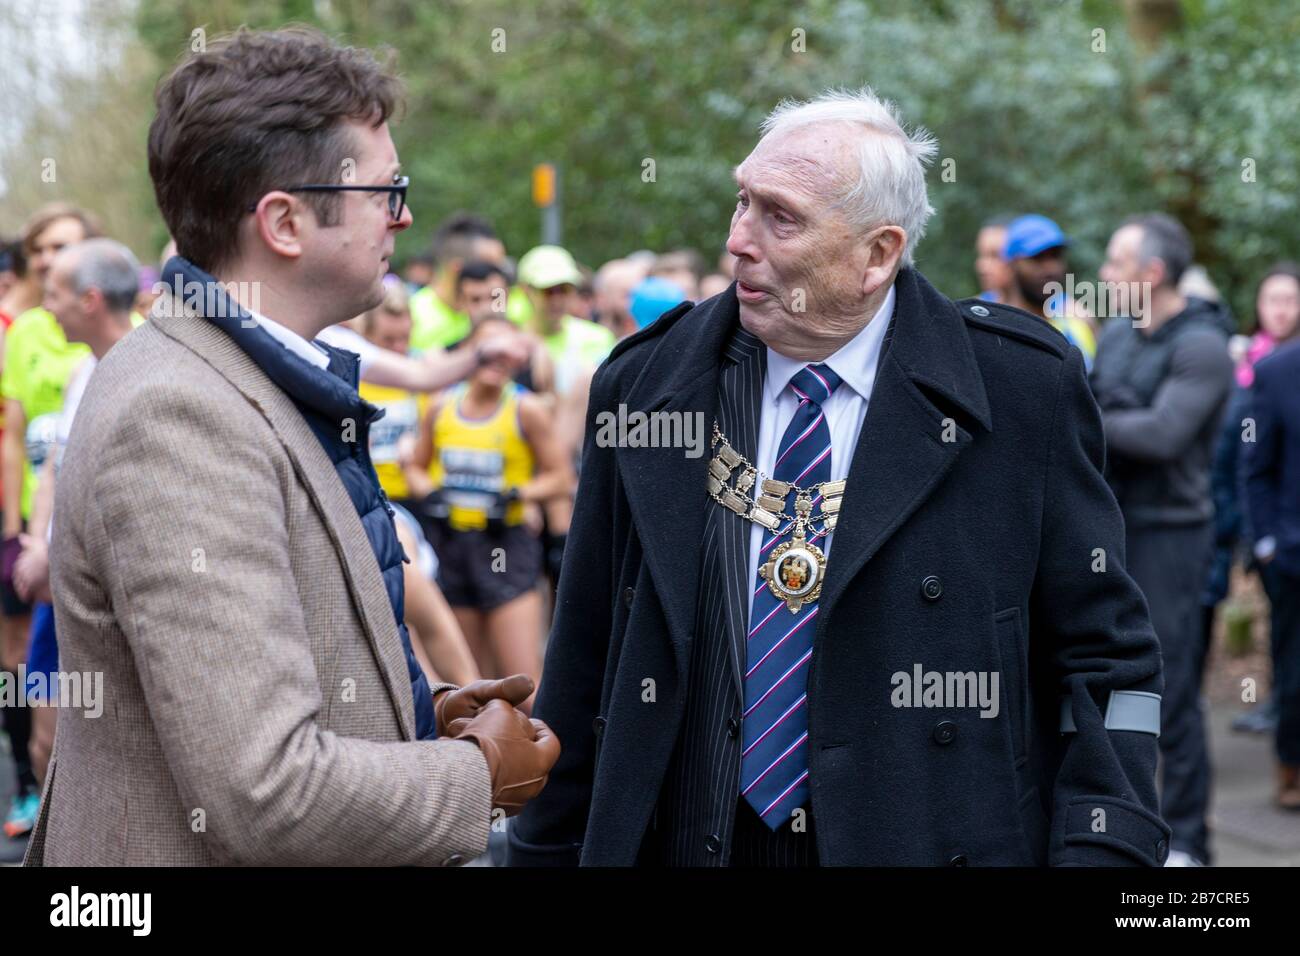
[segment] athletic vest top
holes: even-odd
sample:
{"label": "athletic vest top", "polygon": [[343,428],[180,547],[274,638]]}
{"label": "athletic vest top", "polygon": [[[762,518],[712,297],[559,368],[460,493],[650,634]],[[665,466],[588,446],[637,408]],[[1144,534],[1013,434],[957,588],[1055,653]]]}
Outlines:
{"label": "athletic vest top", "polygon": [[[487,527],[487,510],[497,494],[521,487],[534,476],[534,455],[524,436],[519,417],[519,403],[527,391],[513,382],[505,384],[498,408],[484,419],[467,418],[462,412],[462,402],[469,384],[461,383],[448,391],[439,406],[432,426],[434,449],[429,471],[434,486],[440,489],[449,509],[449,524],[455,530],[481,530]],[[523,519],[523,502],[515,501],[506,508],[505,519],[506,525],[519,525]]]}

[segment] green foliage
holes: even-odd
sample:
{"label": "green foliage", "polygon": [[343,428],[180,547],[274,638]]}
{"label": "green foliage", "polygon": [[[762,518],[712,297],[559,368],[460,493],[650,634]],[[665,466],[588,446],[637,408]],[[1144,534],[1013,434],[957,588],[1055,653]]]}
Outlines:
{"label": "green foliage", "polygon": [[155,62],[135,39],[126,0],[101,0],[85,14],[74,53],[48,43],[54,19],[45,17],[38,4],[0,4],[0,33],[8,55],[0,72],[0,99],[5,105],[0,121],[6,135],[0,137],[0,235],[12,239],[32,212],[48,202],[67,201],[95,211],[110,235],[122,237],[144,261],[153,261],[167,237],[155,209],[146,166],[145,136],[150,117],[150,91],[158,71]]}
{"label": "green foliage", "polygon": [[[696,247],[712,260],[724,242],[734,197],[729,171],[752,149],[762,117],[783,96],[805,97],[827,87],[870,85],[899,104],[908,123],[928,126],[939,138],[941,160],[928,178],[936,215],[918,252],[918,265],[950,295],[974,293],[971,246],[980,221],[999,212],[1038,211],[1052,215],[1074,239],[1073,266],[1083,279],[1095,274],[1108,235],[1125,215],[1163,207],[1188,222],[1203,260],[1242,318],[1249,318],[1254,279],[1272,259],[1298,255],[1300,8],[1290,0],[1183,0],[1180,23],[1149,53],[1132,39],[1137,5],[1084,0],[930,0],[901,4],[879,0],[765,0],[719,5],[677,0],[434,0],[140,0],[136,26],[151,63],[172,64],[189,49],[192,29],[203,26],[209,38],[243,23],[264,29],[295,21],[313,23],[350,43],[394,47],[409,92],[407,109],[394,134],[412,185],[416,225],[399,243],[399,256],[422,248],[440,218],[457,209],[476,209],[493,219],[516,256],[538,241],[541,219],[530,198],[530,169],[545,160],[560,167],[565,242],[589,265],[641,248]],[[1255,181],[1243,181],[1243,160],[1253,160]],[[645,182],[646,159],[654,160],[654,182]]]}
{"label": "green foliage", "polygon": [[[1227,0],[1201,0],[1187,30],[1177,38],[1165,60],[1154,68],[1167,70],[1168,92],[1151,98],[1146,119],[1147,163],[1154,201],[1182,217],[1194,233],[1200,258],[1228,293],[1240,321],[1253,321],[1253,291],[1258,277],[1275,259],[1300,257],[1300,217],[1296,217],[1300,183],[1300,5],[1283,2],[1238,3]],[[1243,164],[1254,168],[1251,181]]]}

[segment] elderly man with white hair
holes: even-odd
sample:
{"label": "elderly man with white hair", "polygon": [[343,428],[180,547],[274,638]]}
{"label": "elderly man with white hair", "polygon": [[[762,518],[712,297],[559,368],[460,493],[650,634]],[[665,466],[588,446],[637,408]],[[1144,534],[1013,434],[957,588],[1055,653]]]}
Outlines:
{"label": "elderly man with white hair", "polygon": [[[929,215],[924,168],[938,150],[931,135],[905,130],[894,107],[865,89],[780,105],[763,124],[763,138],[736,169],[737,203],[726,248],[736,257],[735,284],[697,306],[686,303],[619,344],[593,381],[580,487],[537,709],[565,745],[547,788],[510,830],[510,857],[517,864],[756,866],[855,865],[1161,865],[1168,855],[1169,829],[1159,816],[1154,779],[1162,681],[1160,652],[1141,593],[1125,570],[1123,520],[1102,475],[1103,437],[1080,353],[1045,322],[999,304],[944,298],[913,266]],[[684,440],[690,420],[711,437],[710,454]]]}

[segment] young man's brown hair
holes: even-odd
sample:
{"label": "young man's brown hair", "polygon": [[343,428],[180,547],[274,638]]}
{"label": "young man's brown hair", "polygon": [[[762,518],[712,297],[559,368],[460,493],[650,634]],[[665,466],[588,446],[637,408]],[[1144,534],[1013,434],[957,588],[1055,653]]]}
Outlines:
{"label": "young man's brown hair", "polygon": [[[346,182],[346,161],[356,149],[343,122],[362,119],[379,128],[398,108],[401,100],[401,82],[368,51],[339,45],[315,29],[295,26],[272,32],[239,31],[209,42],[205,51],[191,55],[162,80],[155,94],[157,113],[148,133],[148,162],[158,204],[181,256],[212,273],[235,258],[239,222],[266,192],[295,186]],[[312,207],[322,226],[338,225],[340,193],[307,192],[296,194]]]}

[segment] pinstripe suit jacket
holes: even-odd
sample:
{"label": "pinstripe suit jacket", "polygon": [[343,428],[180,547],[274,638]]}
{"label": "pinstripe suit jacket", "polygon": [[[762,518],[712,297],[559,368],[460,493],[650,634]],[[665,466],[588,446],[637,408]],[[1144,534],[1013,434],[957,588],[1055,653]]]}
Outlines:
{"label": "pinstripe suit jacket", "polygon": [[39,819],[28,850],[28,865],[344,864],[375,865],[441,864],[470,858],[485,848],[490,822],[490,780],[482,753],[470,742],[415,740],[411,685],[385,585],[360,520],[330,459],[293,403],[229,336],[168,293],[163,294],[148,321],[101,360],[76,415],[57,487],[51,570],[62,669],[103,675],[103,713],[62,709]]}
{"label": "pinstripe suit jacket", "polygon": [[[646,855],[668,865],[726,865],[732,840],[740,770],[739,727],[751,587],[748,580],[749,522],[726,509],[708,508],[701,547],[700,588],[684,718],[653,822],[653,846]],[[720,429],[749,460],[755,460],[767,352],[762,342],[738,326],[723,353],[718,383],[717,414]],[[705,846],[710,838],[718,840],[719,852],[710,852]]]}

